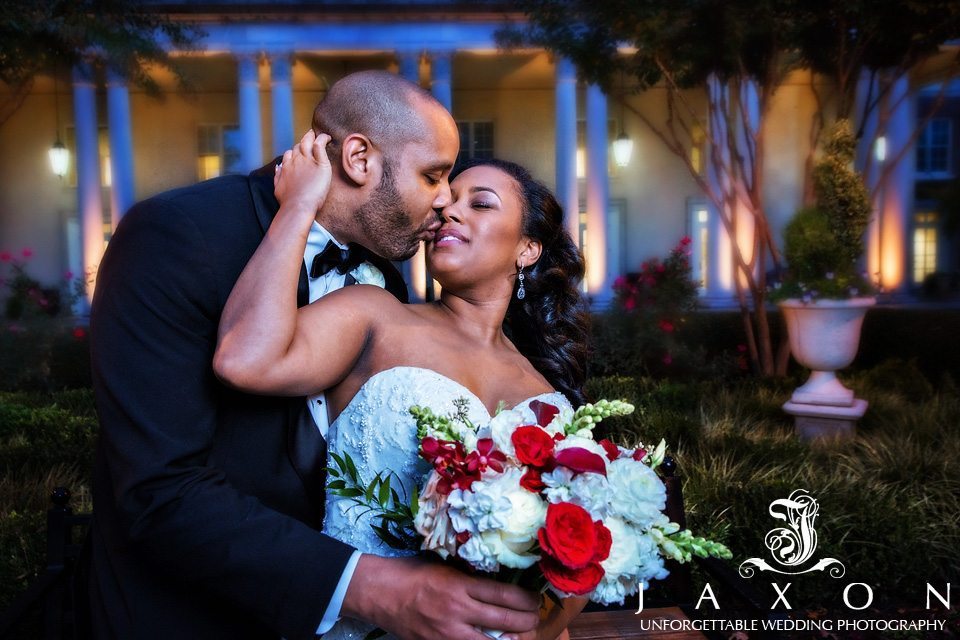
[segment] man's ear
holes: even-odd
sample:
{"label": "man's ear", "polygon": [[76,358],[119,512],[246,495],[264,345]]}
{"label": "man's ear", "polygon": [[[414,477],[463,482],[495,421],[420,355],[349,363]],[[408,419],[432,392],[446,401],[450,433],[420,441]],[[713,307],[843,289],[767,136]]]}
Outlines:
{"label": "man's ear", "polygon": [[342,168],[347,177],[359,186],[364,186],[369,183],[378,184],[382,166],[382,160],[380,152],[375,149],[367,137],[358,133],[353,133],[345,137],[341,149],[341,162]]}
{"label": "man's ear", "polygon": [[518,264],[521,264],[525,267],[530,267],[538,261],[542,251],[542,244],[538,241],[527,238],[521,240],[521,251],[518,258]]}

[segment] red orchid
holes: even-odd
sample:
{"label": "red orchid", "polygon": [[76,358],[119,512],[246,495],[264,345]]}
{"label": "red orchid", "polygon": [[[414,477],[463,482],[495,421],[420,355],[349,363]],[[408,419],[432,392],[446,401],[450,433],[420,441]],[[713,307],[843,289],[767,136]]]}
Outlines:
{"label": "red orchid", "polygon": [[421,442],[421,456],[433,465],[440,478],[437,485],[437,491],[443,495],[447,495],[455,488],[469,490],[474,482],[480,480],[479,464],[475,465],[473,471],[469,468],[470,464],[462,443],[442,440],[427,436]]}
{"label": "red orchid", "polygon": [[494,449],[494,441],[490,438],[484,438],[477,441],[477,451],[471,452],[466,459],[466,468],[469,473],[482,473],[489,468],[499,473],[504,469],[503,463],[506,462],[506,455],[500,451]]}

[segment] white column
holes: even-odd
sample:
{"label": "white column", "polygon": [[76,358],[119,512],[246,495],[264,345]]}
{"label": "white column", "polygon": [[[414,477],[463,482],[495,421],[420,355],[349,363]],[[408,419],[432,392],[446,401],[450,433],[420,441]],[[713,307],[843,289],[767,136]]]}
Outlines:
{"label": "white column", "polygon": [[255,54],[246,54],[238,57],[238,88],[239,110],[239,124],[241,135],[241,171],[251,171],[263,165],[262,151],[262,138],[260,108],[259,75],[259,56]]}
{"label": "white column", "polygon": [[444,107],[452,113],[452,52],[432,52],[431,57],[431,92]]}
{"label": "white column", "polygon": [[[431,52],[431,93],[446,109],[452,113],[452,52]],[[435,294],[432,276],[427,271],[425,278],[425,296],[427,300],[432,300]]]}
{"label": "white column", "polygon": [[579,244],[579,206],[578,183],[576,171],[577,119],[577,85],[576,68],[568,58],[560,58],[557,62],[555,71],[556,77],[555,100],[556,119],[555,126],[556,134],[556,194],[565,211],[567,229],[575,243]]}
{"label": "white column", "polygon": [[134,176],[131,115],[126,78],[109,69],[107,76],[107,103],[108,109],[111,177],[111,223],[114,230],[122,217],[134,202]]}
{"label": "white column", "polygon": [[292,55],[288,53],[284,53],[271,56],[270,78],[272,113],[272,147],[274,156],[282,155],[286,150],[292,148],[295,140],[293,116],[293,102],[291,77]]}
{"label": "white column", "polygon": [[588,293],[594,302],[602,306],[611,299],[612,291],[610,287],[611,281],[607,272],[607,257],[606,252],[609,202],[607,98],[599,86],[590,84],[587,88],[586,105],[586,117],[587,219],[586,228],[587,244],[585,251],[587,273]]}
{"label": "white column", "polygon": [[74,113],[75,123],[78,212],[80,227],[83,273],[76,276],[87,279],[87,298],[80,312],[86,312],[92,298],[96,272],[104,249],[103,212],[101,188],[96,92],[92,69],[84,62],[73,68]]}
{"label": "white column", "polygon": [[398,52],[397,56],[399,64],[399,75],[405,79],[415,84],[420,85],[420,64],[421,56],[418,51],[405,51],[403,52]]}
{"label": "white column", "polygon": [[[409,260],[396,263],[405,281],[409,286],[412,301],[424,301],[426,293],[426,270],[424,246],[422,242],[417,253]],[[419,51],[404,51],[397,54],[399,65],[399,75],[405,79],[419,86],[420,82],[420,66],[421,56]]]}
{"label": "white column", "polygon": [[902,73],[895,80],[866,124],[864,138],[867,142],[861,150],[861,156],[865,159],[866,154],[874,154],[874,144],[879,135],[886,138],[886,157],[882,161],[875,156],[870,161],[872,169],[867,177],[867,184],[876,190],[875,213],[867,233],[867,267],[872,277],[876,278],[887,292],[903,293],[909,287],[911,232],[911,218],[914,206],[915,162],[911,137],[916,126],[916,99],[910,88],[908,75]]}

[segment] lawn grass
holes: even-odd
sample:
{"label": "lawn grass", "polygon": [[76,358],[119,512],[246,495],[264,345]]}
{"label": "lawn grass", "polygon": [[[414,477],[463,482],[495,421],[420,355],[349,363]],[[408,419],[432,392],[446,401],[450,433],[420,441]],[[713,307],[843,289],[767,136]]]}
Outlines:
{"label": "lawn grass", "polygon": [[[631,350],[629,324],[620,323],[597,342],[603,347],[594,352],[588,389],[592,397],[624,398],[638,405],[636,414],[601,425],[615,439],[627,445],[666,439],[678,461],[691,529],[729,544],[738,562],[748,557],[769,557],[763,538],[777,524],[767,512],[770,502],[798,488],[806,489],[820,501],[817,557],[834,557],[845,563],[847,574],[840,580],[811,575],[791,580],[791,601],[798,610],[835,609],[842,600],[839,591],[852,581],[873,585],[879,611],[923,608],[925,584],[952,580],[954,593],[960,580],[960,394],[956,380],[960,380],[960,311],[889,312],[868,314],[858,368],[844,378],[871,406],[859,425],[856,440],[830,447],[799,442],[781,405],[806,374],[796,369],[784,380],[757,380],[738,367],[739,318],[734,314],[695,314],[679,334],[694,345],[674,361],[685,366],[681,373],[659,366],[660,378],[647,375],[651,367],[638,363],[641,351]],[[96,421],[87,372],[85,341],[68,332],[55,350],[42,341],[0,343],[0,351],[32,366],[19,368],[12,359],[0,366],[0,388],[19,388],[0,395],[0,610],[30,583],[43,566],[45,513],[52,487],[65,484],[75,494],[74,508],[90,510],[89,490]],[[771,604],[775,596],[764,578]]]}
{"label": "lawn grass", "polygon": [[[844,563],[847,573],[839,580],[824,572],[794,577],[765,575],[754,579],[760,592],[768,595],[771,606],[777,598],[769,582],[789,583],[792,607],[807,610],[843,610],[842,589],[852,582],[871,584],[875,597],[872,610],[887,617],[899,609],[914,611],[924,608],[927,582],[943,592],[950,581],[955,592],[960,570],[960,392],[948,375],[939,385],[930,384],[914,365],[897,361],[848,377],[846,382],[871,403],[854,440],[841,444],[801,443],[794,435],[791,419],[779,408],[798,381],[712,380],[685,383],[625,377],[592,379],[589,390],[598,396],[627,398],[637,404],[637,413],[607,425],[611,437],[626,443],[654,443],[664,437],[672,447],[682,477],[689,526],[698,533],[721,540],[732,549],[736,564],[752,556],[772,560],[763,540],[767,532],[784,524],[768,515],[768,506],[775,499],[788,497],[794,489],[805,489],[819,501],[817,558],[834,557]],[[892,370],[899,371],[900,386],[889,384]]]}

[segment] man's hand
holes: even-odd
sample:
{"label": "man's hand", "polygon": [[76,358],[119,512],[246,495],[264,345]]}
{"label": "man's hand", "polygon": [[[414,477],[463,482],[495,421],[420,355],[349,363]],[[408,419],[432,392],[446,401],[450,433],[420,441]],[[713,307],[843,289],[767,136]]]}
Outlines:
{"label": "man's hand", "polygon": [[385,558],[364,554],[360,559],[347,591],[341,611],[342,615],[360,619],[372,623],[404,640],[433,640],[437,638],[448,638],[460,640],[488,640],[479,628],[495,629],[517,634],[533,631],[539,623],[539,596],[516,586],[464,574],[448,566],[411,558]]}
{"label": "man's hand", "polygon": [[322,206],[331,187],[332,170],[325,148],[332,138],[328,134],[315,135],[310,129],[293,149],[286,151],[283,155],[281,164],[277,165],[274,178],[275,194],[283,209],[293,208],[299,210],[308,209],[314,217]]}

